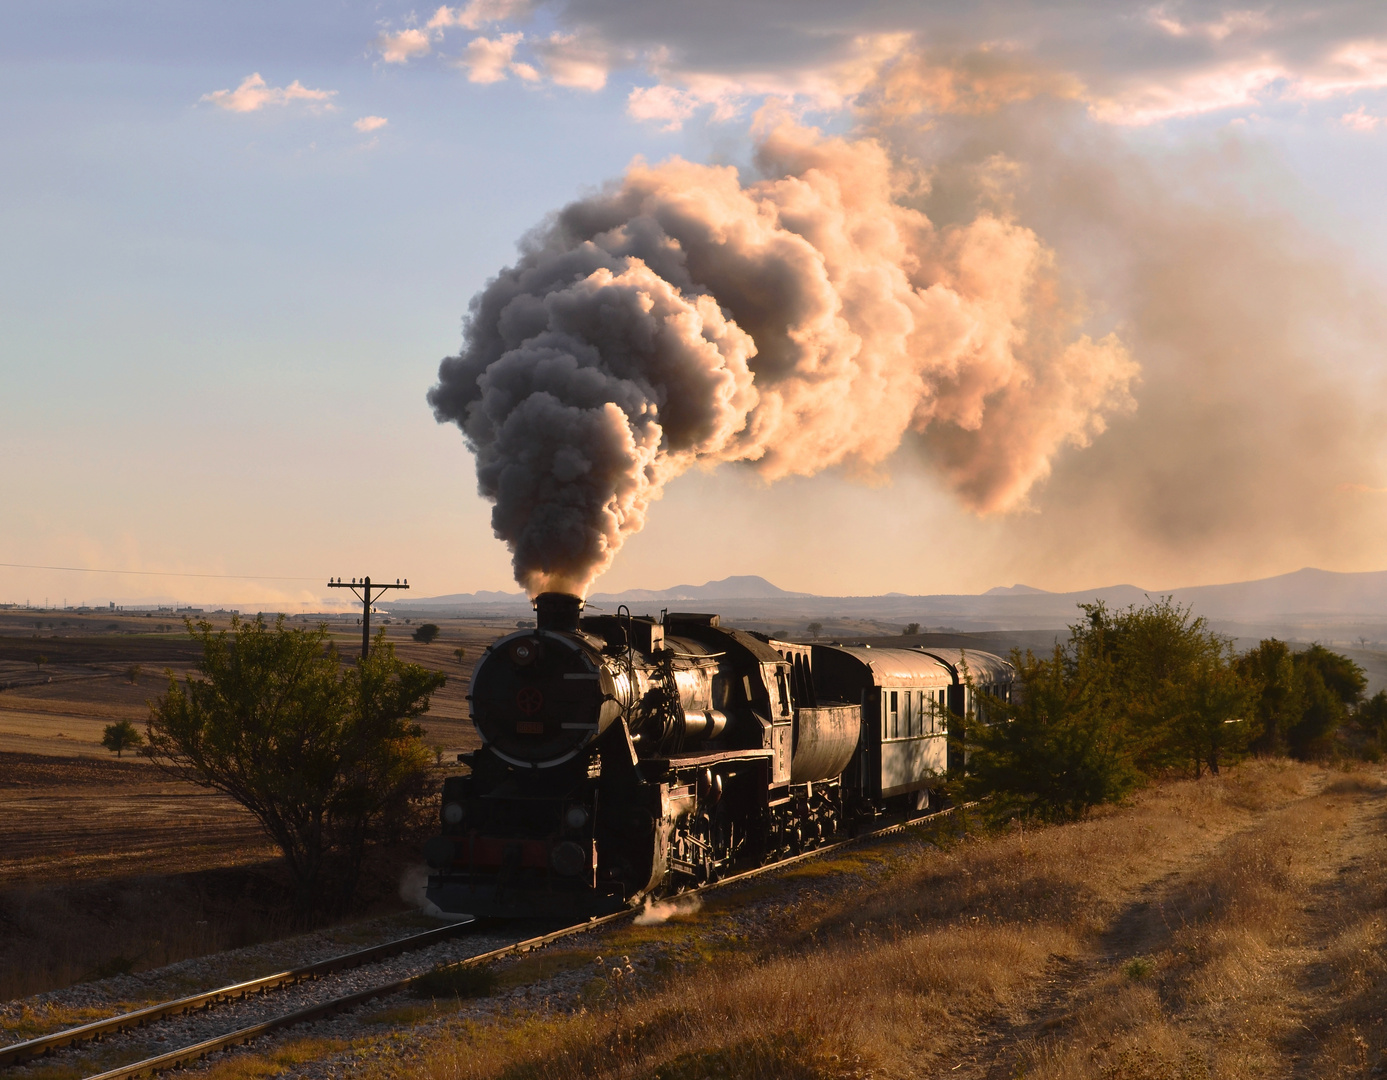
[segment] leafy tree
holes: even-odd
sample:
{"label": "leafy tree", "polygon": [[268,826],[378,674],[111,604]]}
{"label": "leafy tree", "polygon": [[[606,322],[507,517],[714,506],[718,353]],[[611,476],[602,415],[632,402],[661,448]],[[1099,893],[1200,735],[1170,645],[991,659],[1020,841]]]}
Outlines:
{"label": "leafy tree", "polygon": [[1071,627],[1069,642],[1047,659],[1012,654],[1023,687],[1016,702],[980,697],[987,724],[966,716],[959,725],[967,737],[966,795],[992,794],[1002,813],[1053,819],[1077,818],[1094,805],[1119,799],[1147,778],[1175,769],[1201,775],[1206,766],[1212,773],[1243,754],[1258,726],[1254,706],[1261,684],[1239,666],[1229,642],[1209,630],[1205,621],[1167,598],[1112,612],[1102,602],[1080,606],[1086,618]]}
{"label": "leafy tree", "polygon": [[139,664],[132,664],[126,668],[124,674],[127,681],[131,684],[137,684],[142,671],[142,666]]}
{"label": "leafy tree", "polygon": [[807,624],[807,629],[813,639],[817,640],[823,631],[823,623],[819,621],[812,621]]}
{"label": "leafy tree", "polygon": [[1268,753],[1286,753],[1303,760],[1322,757],[1331,752],[1337,730],[1348,720],[1366,690],[1366,677],[1357,663],[1318,644],[1296,653],[1283,642],[1268,638],[1237,660],[1238,669],[1255,684],[1256,729],[1251,749]]}
{"label": "leafy tree", "polygon": [[960,788],[967,797],[994,796],[994,813],[1054,821],[1081,818],[1093,805],[1120,800],[1141,782],[1126,729],[1112,719],[1112,668],[1100,654],[1067,655],[1058,645],[1048,660],[1014,651],[1012,658],[1025,689],[1016,702],[983,698],[989,718],[986,724],[968,716],[950,726],[965,731],[969,762]]}
{"label": "leafy tree", "polygon": [[1375,695],[1360,704],[1355,716],[1356,723],[1362,737],[1367,740],[1367,746],[1362,748],[1364,753],[1373,760],[1381,760],[1384,751],[1387,747],[1387,691],[1378,691]]}
{"label": "leafy tree", "polygon": [[412,636],[414,641],[426,644],[432,643],[439,635],[440,629],[436,624],[430,623],[425,623],[417,627]]}
{"label": "leafy tree", "polygon": [[1210,631],[1206,621],[1166,596],[1142,606],[1111,611],[1101,602],[1080,605],[1087,618],[1071,628],[1069,651],[1075,662],[1086,656],[1105,666],[1112,683],[1112,721],[1126,726],[1137,764],[1145,774],[1154,775],[1173,768],[1197,765],[1211,746],[1206,725],[1190,710],[1200,708],[1191,697],[1190,681],[1202,678],[1207,691],[1229,661],[1227,641]]}
{"label": "leafy tree", "polygon": [[1256,691],[1255,685],[1238,671],[1230,655],[1211,650],[1192,665],[1185,673],[1175,700],[1176,707],[1171,741],[1185,750],[1197,778],[1205,765],[1212,774],[1219,774],[1221,765],[1240,757],[1245,753],[1252,734],[1254,721],[1250,714]]}
{"label": "leafy tree", "polygon": [[453,649],[453,654],[461,665],[465,660],[466,654],[466,649],[460,646]]}
{"label": "leafy tree", "polygon": [[1360,705],[1357,715],[1360,721],[1367,729],[1380,737],[1387,734],[1387,691],[1379,691]]}
{"label": "leafy tree", "polygon": [[1296,656],[1300,662],[1319,671],[1327,687],[1346,707],[1357,705],[1367,687],[1367,679],[1362,667],[1346,656],[1333,652],[1316,642]]}
{"label": "leafy tree", "polygon": [[1252,705],[1253,719],[1250,748],[1256,752],[1278,754],[1287,752],[1286,732],[1300,720],[1304,712],[1303,691],[1290,648],[1283,642],[1273,638],[1261,641],[1258,646],[1239,657],[1235,663],[1241,674],[1253,684],[1254,694]]}
{"label": "leafy tree", "polygon": [[904,635],[916,635],[920,633],[921,628],[921,624],[917,622],[911,622],[906,625],[904,631]]}
{"label": "leafy tree", "polygon": [[1361,668],[1351,660],[1314,643],[1307,650],[1294,654],[1293,663],[1301,687],[1303,712],[1286,731],[1287,750],[1293,757],[1308,760],[1326,756],[1332,748],[1335,733],[1349,716],[1350,708],[1359,702],[1366,687],[1366,678]]}
{"label": "leafy tree", "polygon": [[173,774],[229,794],[253,813],[284,855],[302,913],[323,906],[330,893],[337,906],[346,904],[354,890],[368,843],[399,834],[412,801],[425,790],[429,756],[416,721],[428,708],[430,695],[446,681],[442,675],[397,659],[382,630],[367,657],[344,668],[324,626],[313,629],[288,628],[282,615],[270,627],[260,615],[252,621],[233,618],[230,631],[217,631],[206,621],[186,625],[203,643],[198,678],[189,677],[181,686],[170,672],[168,692],[152,704],[147,729],[152,755]]}
{"label": "leafy tree", "polygon": [[111,751],[117,753],[118,758],[122,756],[124,750],[129,749],[134,750],[144,743],[144,739],[130,720],[122,720],[104,728],[102,746]]}
{"label": "leafy tree", "polygon": [[37,672],[41,673],[43,666],[49,663],[49,659],[46,655],[40,654],[34,658]]}

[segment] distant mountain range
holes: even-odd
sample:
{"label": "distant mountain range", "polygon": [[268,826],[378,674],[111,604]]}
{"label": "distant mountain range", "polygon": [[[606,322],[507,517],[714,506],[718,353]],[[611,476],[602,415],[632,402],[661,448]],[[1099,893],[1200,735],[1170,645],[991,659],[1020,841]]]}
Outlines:
{"label": "distant mountain range", "polygon": [[[588,604],[595,605],[628,603],[672,603],[696,601],[734,599],[738,600],[780,598],[812,598],[813,594],[792,592],[781,589],[762,577],[751,575],[729,577],[699,586],[681,585],[662,590],[634,589],[619,593],[594,593],[588,597]],[[526,594],[519,591],[512,593],[484,590],[473,593],[453,594],[437,597],[394,601],[381,607],[411,608],[496,603],[530,604]]]}
{"label": "distant mountain range", "polygon": [[666,590],[630,590],[620,593],[597,593],[588,598],[591,603],[672,603],[690,601],[727,600],[753,600],[779,598],[813,598],[815,594],[785,591],[760,576],[745,575],[730,577],[699,586],[681,585]]}
{"label": "distant mountain range", "polygon": [[[1387,623],[1387,572],[1340,573],[1307,568],[1292,573],[1248,582],[1157,590],[1127,584],[1063,593],[1049,592],[1022,584],[993,588],[982,594],[945,594],[914,596],[899,593],[862,597],[830,597],[787,591],[758,576],[736,576],[700,585],[681,585],[669,589],[598,593],[588,597],[591,608],[606,609],[622,603],[653,612],[666,607],[696,607],[744,619],[786,619],[837,618],[917,621],[927,624],[947,623],[960,629],[982,629],[1062,626],[1075,620],[1078,604],[1101,600],[1115,609],[1168,594],[1210,620],[1254,624],[1271,622],[1353,618]],[[483,592],[393,601],[380,606],[398,610],[488,614],[530,609],[524,593]]]}

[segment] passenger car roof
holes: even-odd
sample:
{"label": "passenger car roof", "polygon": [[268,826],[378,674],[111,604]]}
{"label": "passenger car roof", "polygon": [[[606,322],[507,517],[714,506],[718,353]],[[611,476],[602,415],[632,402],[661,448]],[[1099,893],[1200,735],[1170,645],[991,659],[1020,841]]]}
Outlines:
{"label": "passenger car roof", "polygon": [[850,657],[871,672],[875,684],[948,686],[954,682],[954,672],[936,656],[916,650],[887,648],[874,648],[863,645],[821,645],[816,642],[816,649],[830,650]]}

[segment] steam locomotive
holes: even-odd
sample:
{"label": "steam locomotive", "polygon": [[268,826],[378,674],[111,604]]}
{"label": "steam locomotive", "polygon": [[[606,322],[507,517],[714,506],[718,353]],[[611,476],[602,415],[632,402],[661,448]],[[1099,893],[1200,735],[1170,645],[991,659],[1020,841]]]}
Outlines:
{"label": "steam locomotive", "polygon": [[446,915],[581,917],[617,911],[646,897],[672,894],[742,868],[785,858],[881,813],[927,806],[948,765],[947,720],[1012,696],[1015,676],[1011,663],[989,653],[791,643],[720,625],[717,615],[669,613],[659,620],[626,612],[583,617],[580,597],[546,592],[536,598],[536,628],[504,636],[485,651],[474,670],[469,701],[484,746],[461,757],[471,771],[443,782],[440,834],[426,842],[427,899]]}

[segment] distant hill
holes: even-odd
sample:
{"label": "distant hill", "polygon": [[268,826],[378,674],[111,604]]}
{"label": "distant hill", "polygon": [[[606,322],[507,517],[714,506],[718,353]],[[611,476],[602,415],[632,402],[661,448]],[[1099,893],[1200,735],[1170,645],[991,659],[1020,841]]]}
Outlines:
{"label": "distant hill", "polygon": [[[1021,584],[994,588],[982,594],[943,594],[916,596],[897,593],[858,597],[831,597],[787,591],[756,575],[735,576],[699,585],[681,585],[666,589],[593,594],[588,600],[595,609],[625,603],[654,614],[659,608],[696,607],[740,619],[802,620],[836,618],[913,622],[971,631],[1060,627],[1076,620],[1078,604],[1101,601],[1116,609],[1168,594],[1210,620],[1244,624],[1305,623],[1326,619],[1355,619],[1387,623],[1387,572],[1341,573],[1306,568],[1296,572],[1248,582],[1167,589],[1148,589],[1126,584],[1056,594]],[[476,612],[486,614],[530,610],[528,599],[520,592],[484,591],[428,598],[393,600],[380,606],[396,610]]]}
{"label": "distant hill", "polygon": [[481,604],[503,605],[514,604],[529,606],[528,596],[522,591],[510,592],[486,590],[481,590],[473,593],[450,594],[433,597],[407,598],[382,602],[377,605],[385,610],[442,607],[462,607]]}
{"label": "distant hill", "polygon": [[780,588],[760,576],[742,575],[709,582],[701,586],[681,585],[662,590],[629,590],[618,593],[594,593],[588,600],[594,603],[655,603],[704,602],[718,600],[744,600],[778,598],[809,598],[814,594],[791,592]]}

